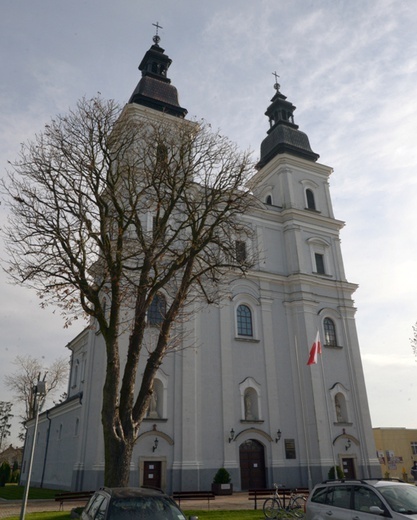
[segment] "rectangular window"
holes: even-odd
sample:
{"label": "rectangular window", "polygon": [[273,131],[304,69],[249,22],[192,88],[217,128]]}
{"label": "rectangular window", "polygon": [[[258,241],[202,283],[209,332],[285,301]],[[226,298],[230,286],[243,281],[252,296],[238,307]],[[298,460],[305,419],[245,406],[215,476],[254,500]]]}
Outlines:
{"label": "rectangular window", "polygon": [[412,441],[411,444],[411,450],[413,455],[417,455],[417,441]]}
{"label": "rectangular window", "polygon": [[315,253],[316,271],[319,274],[325,274],[324,257],[324,255],[323,254]]}
{"label": "rectangular window", "polygon": [[296,459],[295,439],[285,439],[284,441],[285,449],[285,453],[286,459]]}
{"label": "rectangular window", "polygon": [[243,241],[236,241],[235,244],[235,248],[236,260],[238,263],[242,263],[246,261],[247,257],[246,248],[246,243]]}

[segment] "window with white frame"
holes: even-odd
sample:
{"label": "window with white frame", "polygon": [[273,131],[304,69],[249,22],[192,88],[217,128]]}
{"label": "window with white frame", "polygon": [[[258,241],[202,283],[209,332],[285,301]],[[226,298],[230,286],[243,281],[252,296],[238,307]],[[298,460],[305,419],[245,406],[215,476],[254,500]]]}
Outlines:
{"label": "window with white frame", "polygon": [[324,259],[324,255],[320,253],[315,253],[315,265],[316,269],[315,269],[317,274],[326,274],[325,267]]}
{"label": "window with white frame", "polygon": [[237,307],[236,314],[237,332],[238,336],[253,337],[253,321],[252,312],[249,306],[245,304],[241,304]]}
{"label": "window with white frame", "polygon": [[330,246],[328,242],[321,238],[317,237],[312,237],[307,240],[307,242],[310,248],[312,267],[312,272],[315,274],[331,276],[330,268],[329,259],[329,254]]}
{"label": "window with white frame", "polygon": [[305,192],[306,197],[307,209],[313,210],[315,211],[316,210],[316,206],[314,193],[312,189],[308,188],[307,188]]}
{"label": "window with white frame", "polygon": [[336,327],[334,321],[330,318],[326,317],[323,321],[324,337],[324,345],[332,347],[336,347],[337,345]]}
{"label": "window with white frame", "polygon": [[158,293],[154,297],[148,309],[147,315],[148,325],[153,326],[160,326],[164,319],[166,314],[166,299],[163,294]]}

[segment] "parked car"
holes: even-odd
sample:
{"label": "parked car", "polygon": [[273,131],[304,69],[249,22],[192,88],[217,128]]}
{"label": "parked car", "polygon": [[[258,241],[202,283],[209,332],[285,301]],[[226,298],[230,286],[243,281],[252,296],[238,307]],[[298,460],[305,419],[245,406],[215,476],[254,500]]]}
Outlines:
{"label": "parked car", "polygon": [[397,480],[383,479],[368,479],[364,480],[336,480],[326,481],[315,486],[307,500],[306,507],[306,520],[364,520],[375,520],[379,517],[385,517],[397,520],[411,519],[417,520],[417,487],[413,485]]}
{"label": "parked car", "polygon": [[96,491],[90,499],[83,511],[81,516],[82,520],[186,520],[185,516],[174,501],[168,496],[161,491],[147,488],[108,488],[104,487]]}

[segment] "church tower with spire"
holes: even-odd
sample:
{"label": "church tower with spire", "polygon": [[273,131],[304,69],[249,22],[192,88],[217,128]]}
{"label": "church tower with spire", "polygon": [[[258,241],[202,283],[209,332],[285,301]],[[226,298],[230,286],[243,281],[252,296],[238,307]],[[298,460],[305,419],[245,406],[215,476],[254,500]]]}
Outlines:
{"label": "church tower with spire", "polygon": [[[345,223],[334,217],[329,188],[330,167],[319,163],[319,155],[312,150],[307,136],[294,121],[295,106],[282,94],[277,80],[274,94],[266,111],[269,127],[260,148],[259,161],[248,186],[256,202],[250,212],[241,217],[250,222],[255,235],[245,247],[257,251],[257,263],[244,278],[225,279],[225,295],[220,305],[198,306],[186,324],[188,338],[195,338],[195,348],[182,348],[166,357],[157,374],[154,387],[154,399],[140,429],[130,468],[131,484],[163,488],[166,492],[208,490],[218,469],[224,467],[230,473],[234,489],[270,488],[275,481],[292,488],[308,487],[328,477],[330,469],[339,466],[347,478],[380,477],[380,468],[375,451],[356,327],[353,294],[358,286],[347,281],[344,270],[339,234]],[[32,484],[75,491],[95,489],[103,484],[104,454],[100,417],[105,348],[102,337],[89,327],[68,345],[71,352],[71,370],[68,400],[41,414]],[[122,117],[167,118],[182,124],[194,124],[186,119],[187,110],[179,105],[178,94],[167,75],[171,60],[160,46],[158,32],[139,66],[142,76],[123,112]],[[316,364],[306,365],[314,341],[320,341],[321,351]],[[34,426],[29,424],[28,447]],[[22,482],[25,478],[25,466],[23,462]]]}
{"label": "church tower with spire", "polygon": [[[183,118],[187,115],[187,110],[179,105],[177,89],[171,84],[171,80],[167,77],[167,73],[172,61],[165,53],[164,49],[159,46],[160,38],[157,33],[153,38],[154,43],[146,53],[138,68],[142,73],[142,77],[130,98],[129,103],[134,103],[154,109],[178,117]],[[158,22],[155,27],[160,28]]]}

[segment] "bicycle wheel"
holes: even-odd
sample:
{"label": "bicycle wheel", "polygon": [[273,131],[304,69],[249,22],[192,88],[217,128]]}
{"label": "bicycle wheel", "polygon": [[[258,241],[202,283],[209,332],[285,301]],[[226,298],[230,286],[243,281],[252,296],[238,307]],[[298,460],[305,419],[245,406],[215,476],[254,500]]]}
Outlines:
{"label": "bicycle wheel", "polygon": [[295,516],[299,518],[304,516],[304,507],[306,502],[306,498],[305,497],[301,495],[297,495],[292,498],[289,505],[289,509],[294,515]]}
{"label": "bicycle wheel", "polygon": [[263,508],[263,512],[265,517],[270,519],[274,519],[278,517],[278,514],[281,508],[281,505],[279,501],[275,498],[269,498],[264,501]]}

